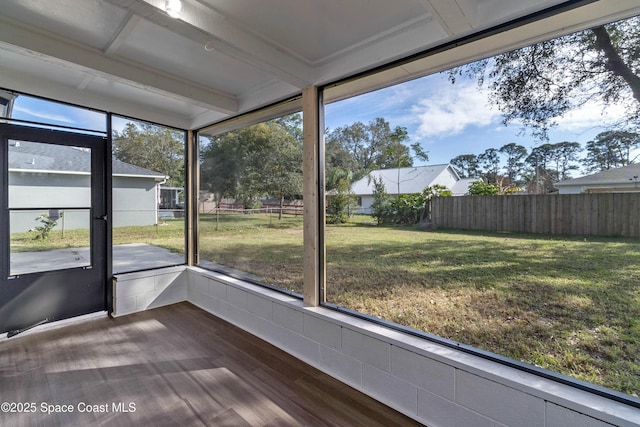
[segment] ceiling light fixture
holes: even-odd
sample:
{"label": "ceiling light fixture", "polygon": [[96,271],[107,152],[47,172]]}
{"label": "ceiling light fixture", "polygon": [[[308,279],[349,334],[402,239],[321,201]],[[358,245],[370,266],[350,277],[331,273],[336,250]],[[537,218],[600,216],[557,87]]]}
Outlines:
{"label": "ceiling light fixture", "polygon": [[165,7],[165,9],[168,15],[172,18],[177,19],[180,17],[180,13],[182,9],[182,4],[180,0],[166,0]]}

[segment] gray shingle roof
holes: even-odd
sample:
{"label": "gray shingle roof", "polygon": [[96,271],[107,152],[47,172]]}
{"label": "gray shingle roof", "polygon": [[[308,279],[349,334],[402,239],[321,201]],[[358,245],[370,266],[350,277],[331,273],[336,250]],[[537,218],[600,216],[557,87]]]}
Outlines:
{"label": "gray shingle roof", "polygon": [[599,184],[626,184],[635,179],[632,177],[640,177],[640,162],[622,167],[603,171],[593,174],[559,182],[554,185],[559,186],[590,185]]}
{"label": "gray shingle roof", "polygon": [[[89,173],[91,160],[89,151],[72,147],[52,144],[47,144],[24,141],[11,141],[9,149],[9,169],[18,170],[42,170],[56,172],[79,172]],[[112,166],[114,175],[128,175],[143,176],[151,178],[164,178],[164,174],[113,159]]]}

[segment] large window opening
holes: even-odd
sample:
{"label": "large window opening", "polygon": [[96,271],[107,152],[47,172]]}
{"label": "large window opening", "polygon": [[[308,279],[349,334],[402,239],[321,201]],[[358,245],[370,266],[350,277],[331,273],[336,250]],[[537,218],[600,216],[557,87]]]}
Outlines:
{"label": "large window opening", "polygon": [[185,148],[186,132],[167,127],[114,116],[113,121],[112,199],[113,219],[113,273],[121,273],[175,265],[185,264]]}
{"label": "large window opening", "polygon": [[303,213],[302,184],[302,113],[294,113],[247,125],[231,131],[216,134],[215,129],[200,131],[200,184],[198,249],[200,266],[220,271],[255,282],[291,292],[302,293]]}
{"label": "large window opening", "polygon": [[[637,397],[640,393],[640,261],[640,226],[638,222],[640,162],[640,95],[637,48],[640,37],[640,19],[634,18],[551,40],[482,61],[325,105],[327,222],[325,230],[327,302],[417,330],[432,334]],[[342,89],[338,86],[325,90],[325,99],[334,99]]]}

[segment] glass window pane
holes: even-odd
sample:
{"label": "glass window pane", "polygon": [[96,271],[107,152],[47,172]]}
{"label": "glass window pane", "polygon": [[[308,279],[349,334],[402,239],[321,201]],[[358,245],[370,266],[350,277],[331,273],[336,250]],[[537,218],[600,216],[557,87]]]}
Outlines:
{"label": "glass window pane", "polygon": [[87,209],[51,209],[47,210],[10,210],[10,275],[18,275],[71,268],[91,266],[90,247],[90,229],[91,211]]}
{"label": "glass window pane", "polygon": [[199,224],[199,245],[200,265],[205,268],[220,270],[259,283],[298,293],[302,292],[303,215],[302,184],[302,114],[292,114],[217,135],[201,135],[200,143],[201,149]]}
{"label": "glass window pane", "polygon": [[26,95],[15,94],[11,104],[12,108],[7,117],[19,120],[42,124],[43,126],[50,125],[67,128],[78,128],[98,132],[106,132],[106,114],[104,113],[66,104],[28,96]]}
{"label": "glass window pane", "polygon": [[629,70],[637,70],[640,63],[632,53],[640,37],[638,17],[589,30],[328,105],[326,111],[327,224],[325,233],[326,249],[327,298],[330,303],[636,396],[640,387],[637,374],[640,349],[640,252],[638,223],[640,159],[639,99],[635,86],[612,73],[606,54],[597,47],[608,36]]}
{"label": "glass window pane", "polygon": [[[10,274],[14,275],[87,266],[91,265],[90,249],[91,189],[90,185],[91,163],[91,150],[86,148],[50,144],[39,142],[10,140],[8,153],[9,177],[8,199],[10,228]],[[47,251],[47,255],[42,257],[42,251]]]}
{"label": "glass window pane", "polygon": [[181,264],[185,263],[185,171],[184,167],[185,149],[185,132],[167,127],[122,118],[114,117],[112,173],[113,191],[113,273],[121,273]]}

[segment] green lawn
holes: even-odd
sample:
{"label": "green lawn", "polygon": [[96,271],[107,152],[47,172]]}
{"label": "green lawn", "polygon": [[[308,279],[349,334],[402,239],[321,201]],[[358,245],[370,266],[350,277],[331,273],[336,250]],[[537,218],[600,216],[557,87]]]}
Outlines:
{"label": "green lawn", "polygon": [[[422,232],[410,227],[383,227],[374,225],[368,217],[362,217],[348,224],[327,227],[327,294],[330,302],[382,318],[638,396],[640,392],[640,241],[620,238],[577,238],[536,235],[466,232],[445,230]],[[200,218],[200,259],[212,261],[250,273],[273,285],[297,292],[302,291],[302,217],[287,217],[280,221],[274,215],[205,215]],[[167,221],[166,225],[114,229],[114,243],[145,242],[181,252],[184,246],[183,221]],[[21,251],[38,244],[41,250],[58,245],[72,245],[71,235],[67,231],[64,240],[55,235],[47,242],[35,242],[30,238],[14,239]]]}
{"label": "green lawn", "polygon": [[[534,235],[448,231],[422,232],[410,227],[379,227],[363,216],[350,224],[326,227],[328,301],[332,303],[445,337],[637,396],[640,392],[640,242],[621,238],[575,238]],[[267,283],[298,292],[302,290],[302,231],[300,218],[288,218],[281,222],[262,216],[220,217],[216,232],[214,217],[201,218],[200,256],[254,274]]]}

